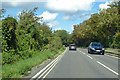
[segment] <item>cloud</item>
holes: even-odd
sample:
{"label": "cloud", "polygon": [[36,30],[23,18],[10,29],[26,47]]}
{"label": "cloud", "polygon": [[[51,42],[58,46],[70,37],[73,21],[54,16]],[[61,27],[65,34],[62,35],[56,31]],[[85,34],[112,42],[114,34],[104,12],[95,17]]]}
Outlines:
{"label": "cloud", "polygon": [[70,18],[70,16],[65,16],[61,19],[64,20],[69,20]]}
{"label": "cloud", "polygon": [[120,1],[120,0],[97,0],[94,2],[116,2]]}
{"label": "cloud", "polygon": [[39,6],[44,5],[40,2],[2,2],[2,8],[23,8],[23,9],[37,7],[41,7]]}
{"label": "cloud", "polygon": [[88,11],[92,9],[92,3],[96,1],[94,0],[48,0],[46,4],[45,3],[45,8],[49,10],[49,11],[56,12],[60,12],[66,14],[73,14],[80,11]]}
{"label": "cloud", "polygon": [[46,2],[48,0],[2,0],[2,2]]}
{"label": "cloud", "polygon": [[60,27],[54,29],[56,30],[54,31],[61,30],[63,29]]}
{"label": "cloud", "polygon": [[49,0],[45,3],[44,8],[46,9],[50,12],[62,13],[64,16],[63,15],[62,20],[73,20],[81,15],[84,11],[88,11],[92,10],[93,5],[91,4],[97,0]]}
{"label": "cloud", "polygon": [[51,28],[59,25],[59,22],[57,21],[52,21],[49,23],[46,24]]}
{"label": "cloud", "polygon": [[52,26],[58,26],[59,24],[59,22],[57,21],[53,21],[50,23],[54,25]]}
{"label": "cloud", "polygon": [[94,13],[84,13],[80,15],[80,18],[90,18],[92,16],[90,15]]}
{"label": "cloud", "polygon": [[50,23],[47,23],[47,25],[51,28],[54,26]]}
{"label": "cloud", "polygon": [[22,11],[20,11],[17,13],[17,18],[20,14],[21,16]]}
{"label": "cloud", "polygon": [[92,4],[94,2],[99,2],[114,1],[120,1],[118,0],[3,0],[1,1],[2,5],[2,8],[27,8],[40,7],[44,6],[45,8],[51,11],[54,11],[68,13],[74,13],[81,10],[86,10],[84,11],[89,10],[91,10]]}
{"label": "cloud", "polygon": [[73,24],[71,27],[72,30],[74,30]]}
{"label": "cloud", "polygon": [[104,4],[100,4],[99,7],[101,10],[106,9],[111,7],[107,5],[111,4],[108,2],[107,2]]}
{"label": "cloud", "polygon": [[43,12],[39,17],[43,17],[43,21],[48,22],[55,20],[58,15],[58,13],[50,13],[47,11]]}

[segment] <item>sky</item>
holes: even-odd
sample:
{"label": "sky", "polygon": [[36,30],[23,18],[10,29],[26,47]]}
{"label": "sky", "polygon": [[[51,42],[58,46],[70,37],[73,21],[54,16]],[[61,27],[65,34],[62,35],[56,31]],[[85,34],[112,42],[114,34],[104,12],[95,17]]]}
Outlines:
{"label": "sky", "polygon": [[70,33],[72,33],[73,29],[73,25],[82,23],[85,20],[89,19],[91,15],[91,14],[98,13],[99,13],[99,10],[105,9],[109,8],[108,4],[109,4],[114,0],[3,0],[1,1],[0,2],[0,8],[2,8],[6,9],[6,13],[4,13],[4,16],[7,17],[9,15],[14,17],[17,18],[17,17],[23,10],[27,9],[30,10],[28,9],[33,9],[34,7],[38,7],[38,11],[37,9],[36,13],[38,17],[43,17],[43,21],[46,22],[47,26],[48,24],[51,29],[52,27],[52,30],[65,30],[69,32]]}

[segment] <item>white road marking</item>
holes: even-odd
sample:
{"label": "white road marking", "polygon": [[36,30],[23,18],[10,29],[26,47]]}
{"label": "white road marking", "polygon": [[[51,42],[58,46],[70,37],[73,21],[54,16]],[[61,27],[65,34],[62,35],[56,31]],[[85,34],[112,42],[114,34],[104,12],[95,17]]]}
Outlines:
{"label": "white road marking", "polygon": [[96,62],[106,68],[112,72],[117,75],[120,75],[118,73],[111,69],[105,65],[98,61]]}
{"label": "white road marking", "polygon": [[86,54],[84,52],[80,51],[81,53]]}
{"label": "white road marking", "polygon": [[106,54],[105,55],[113,58],[120,59],[120,58],[114,56],[110,56]]}
{"label": "white road marking", "polygon": [[33,80],[33,79],[38,77],[42,72],[43,74],[43,70],[44,71],[50,66],[56,62],[59,58],[59,57],[63,56],[63,53],[64,55],[67,50],[67,47],[66,50],[60,55],[50,63],[41,70],[29,80]]}
{"label": "white road marking", "polygon": [[53,66],[48,72],[44,75],[42,80],[45,78],[46,78],[46,76],[50,73],[60,60],[61,60],[62,56],[61,57]]}
{"label": "white road marking", "polygon": [[58,57],[55,59],[45,67],[35,75],[32,77],[33,78],[29,80],[31,80],[34,78],[36,78],[38,76],[45,70],[53,63],[58,59]]}
{"label": "white road marking", "polygon": [[86,54],[84,52],[81,53]]}
{"label": "white road marking", "polygon": [[93,59],[91,56],[87,55],[90,59]]}
{"label": "white road marking", "polygon": [[[112,72],[117,75],[119,75],[119,73],[118,73],[105,65],[98,61],[97,62],[97,63],[104,67]],[[118,58],[113,56],[105,55],[107,56],[115,58],[120,59],[120,58]],[[91,56],[87,55],[89,58],[93,59]],[[84,52],[80,51],[81,53],[86,54]]]}
{"label": "white road marking", "polygon": [[[93,59],[91,56],[87,55],[90,59]],[[84,52],[80,51],[81,53],[86,54]]]}
{"label": "white road marking", "polygon": [[55,62],[46,69],[38,78],[40,78],[52,67],[57,61],[58,59],[59,61],[59,57]]}

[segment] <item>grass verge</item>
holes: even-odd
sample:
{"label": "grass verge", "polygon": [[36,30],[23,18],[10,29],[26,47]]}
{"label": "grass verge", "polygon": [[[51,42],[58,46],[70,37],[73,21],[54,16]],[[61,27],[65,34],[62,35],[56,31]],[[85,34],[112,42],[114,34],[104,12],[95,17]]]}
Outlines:
{"label": "grass verge", "polygon": [[65,47],[64,47],[59,50],[53,52],[45,51],[41,53],[42,52],[38,52],[39,54],[31,58],[25,59],[26,60],[21,60],[18,62],[14,64],[6,64],[2,66],[2,78],[21,78],[21,75],[27,75],[27,72],[31,70],[32,68],[33,67],[37,65],[42,63],[44,61],[48,59],[53,59],[53,56],[57,54],[61,54],[65,49]]}
{"label": "grass verge", "polygon": [[111,50],[120,52],[120,49],[116,49],[110,48],[104,48],[107,50]]}
{"label": "grass verge", "polygon": [[2,54],[0,52],[0,80],[2,79]]}
{"label": "grass verge", "polygon": [[120,57],[120,53],[111,52],[107,51],[106,51],[105,50],[106,54],[115,56]]}

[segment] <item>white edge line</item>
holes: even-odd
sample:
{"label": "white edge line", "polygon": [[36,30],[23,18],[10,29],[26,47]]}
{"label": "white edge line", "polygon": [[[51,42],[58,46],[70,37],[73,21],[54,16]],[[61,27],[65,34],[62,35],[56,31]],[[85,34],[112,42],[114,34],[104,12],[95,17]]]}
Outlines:
{"label": "white edge line", "polygon": [[43,79],[48,75],[59,62],[63,56],[61,56],[51,68],[43,77]]}
{"label": "white edge line", "polygon": [[59,56],[55,59],[45,67],[41,70],[35,75],[31,78],[36,78],[38,76],[46,69],[53,63],[57,60]]}
{"label": "white edge line", "polygon": [[112,72],[117,75],[120,75],[118,73],[108,67],[101,63],[102,62],[97,61],[97,63],[98,63]]}
{"label": "white edge line", "polygon": [[107,56],[115,58],[120,59],[120,58],[113,56],[112,56],[105,54]]}
{"label": "white edge line", "polygon": [[29,80],[32,80],[34,78],[35,78],[41,74],[44,70],[57,60],[60,56],[66,52],[67,48],[66,49],[61,55],[60,55],[50,63],[45,67],[41,70],[35,75]]}
{"label": "white edge line", "polygon": [[41,75],[40,74],[38,78],[40,78],[51,68],[54,64],[54,62],[55,64],[58,59],[60,58],[57,58],[57,60],[55,60],[52,65],[51,64],[49,68],[47,68]]}

